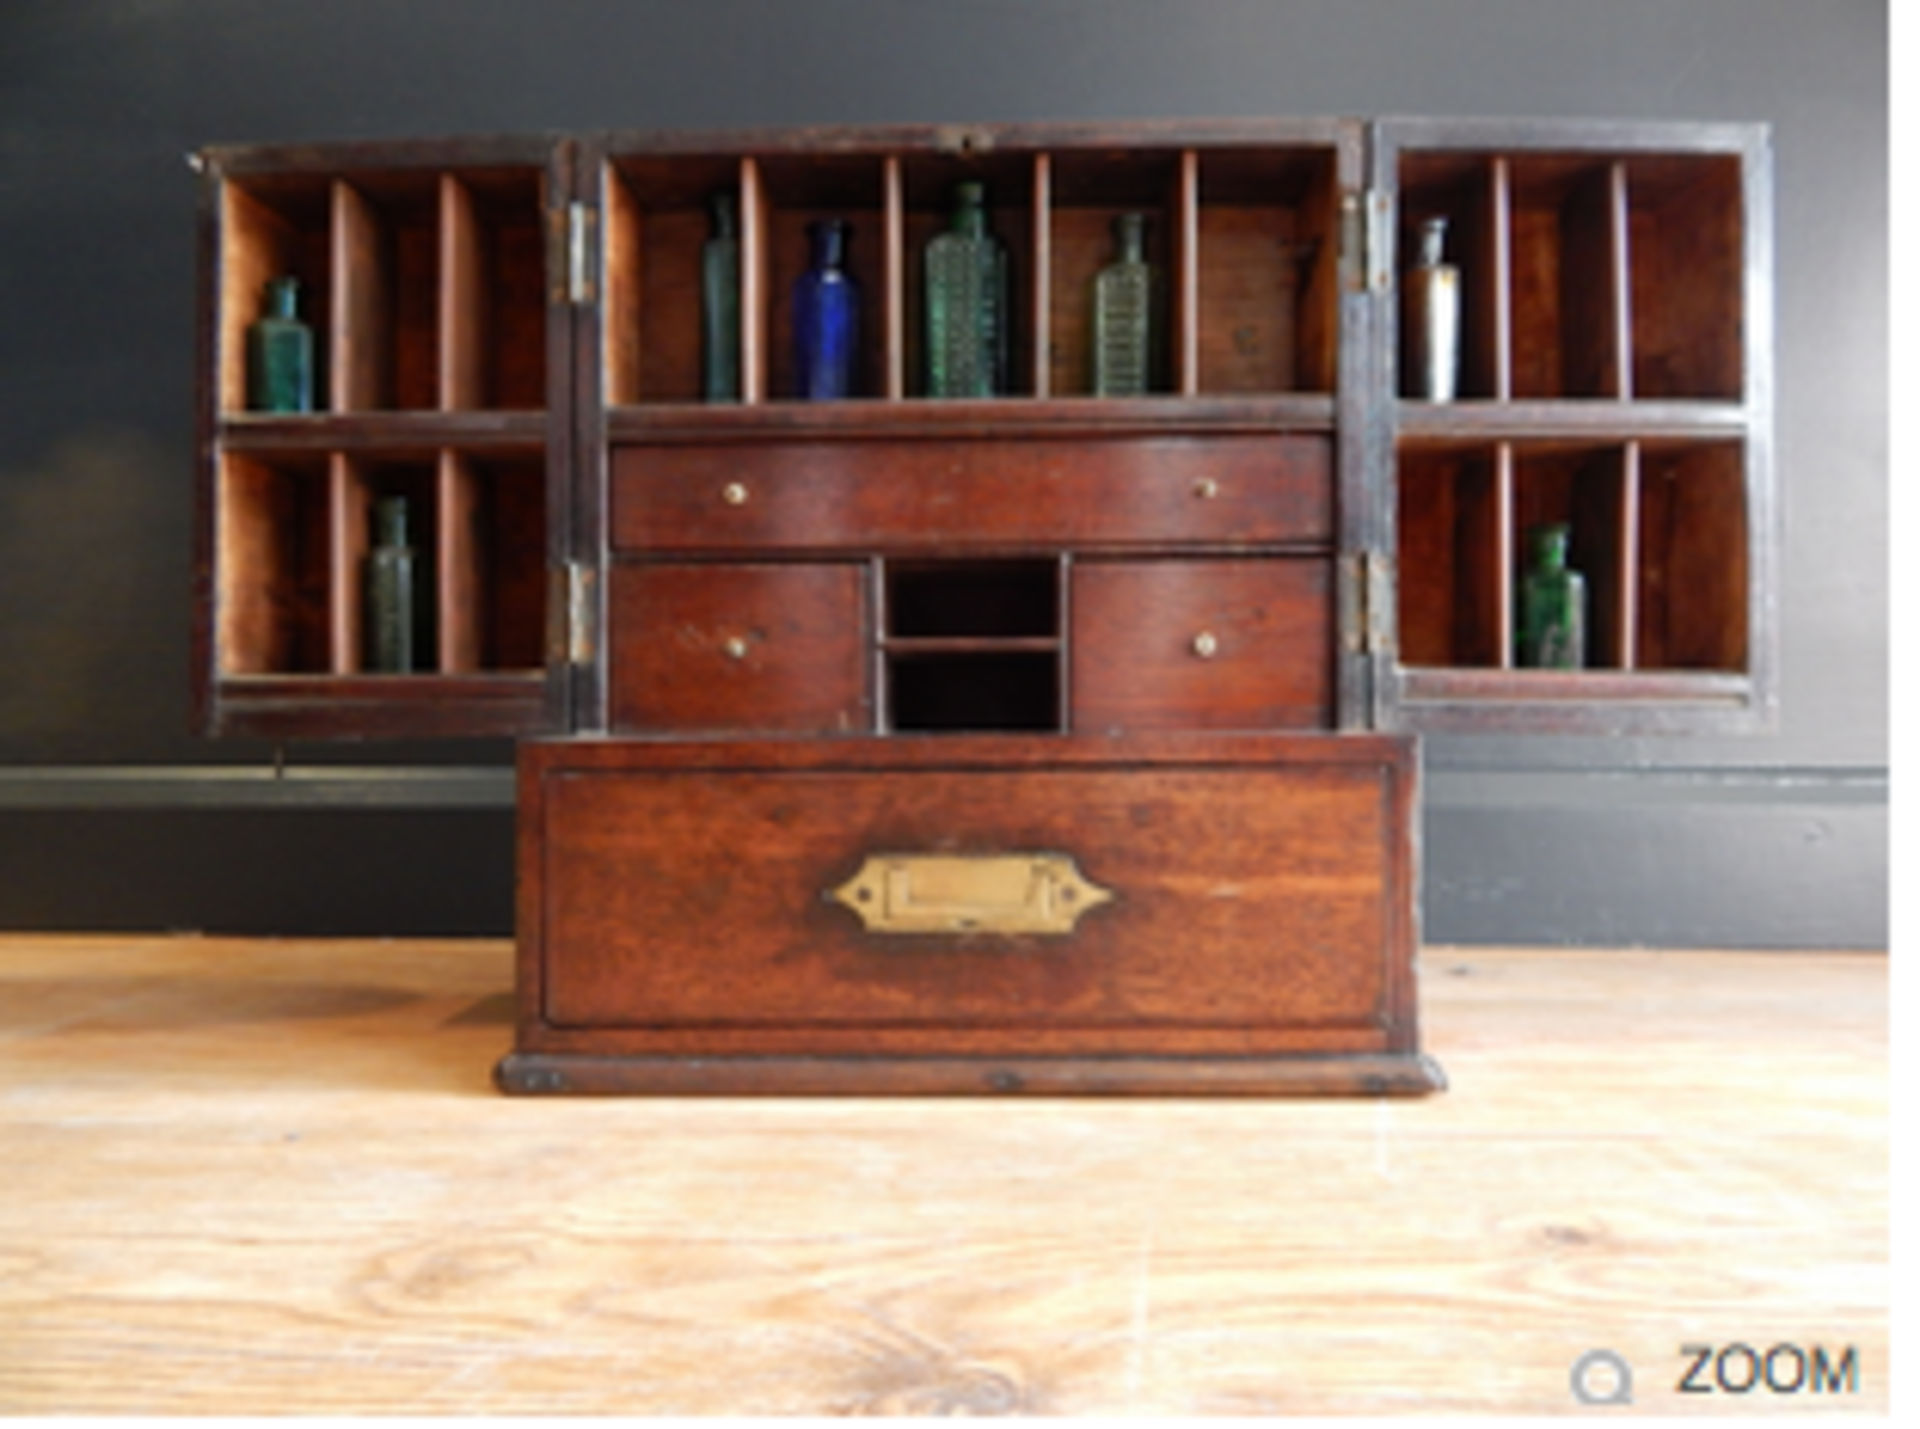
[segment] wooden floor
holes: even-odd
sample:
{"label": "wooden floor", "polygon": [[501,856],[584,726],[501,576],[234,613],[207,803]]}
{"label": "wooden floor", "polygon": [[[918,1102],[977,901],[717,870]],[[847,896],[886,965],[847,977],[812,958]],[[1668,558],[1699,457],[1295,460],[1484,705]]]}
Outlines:
{"label": "wooden floor", "polygon": [[[503,943],[329,943],[12,937],[0,951],[0,1412],[1175,1413],[1576,1412],[1570,1370],[1587,1351],[1610,1349],[1632,1366],[1635,1412],[1785,1408],[1888,1412],[1889,1255],[1887,961],[1873,956],[1428,950],[1421,967],[1427,1041],[1453,1086],[1424,1102],[512,1101],[489,1090],[489,1066],[507,1043],[509,948]],[[1693,1344],[1714,1349],[1701,1382],[1748,1393],[1681,1394]],[[1612,1393],[1614,1369],[1596,1365],[1583,1382],[1591,1395]]]}

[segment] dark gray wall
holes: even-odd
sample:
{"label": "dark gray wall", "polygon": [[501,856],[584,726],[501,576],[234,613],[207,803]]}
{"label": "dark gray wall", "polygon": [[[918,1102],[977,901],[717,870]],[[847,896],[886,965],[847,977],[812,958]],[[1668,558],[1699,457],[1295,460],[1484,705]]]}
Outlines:
{"label": "dark gray wall", "polygon": [[1606,116],[1770,121],[1777,149],[1777,463],[1785,510],[1782,722],[1777,736],[1742,741],[1429,740],[1427,935],[1434,940],[1882,947],[1887,930],[1887,18],[1885,0],[1247,0],[670,0],[0,0],[0,926],[506,933],[511,924],[510,751],[503,746],[333,749],[272,749],[199,742],[188,725],[187,661],[195,189],[183,155],[206,142],[570,129],[1272,114]]}

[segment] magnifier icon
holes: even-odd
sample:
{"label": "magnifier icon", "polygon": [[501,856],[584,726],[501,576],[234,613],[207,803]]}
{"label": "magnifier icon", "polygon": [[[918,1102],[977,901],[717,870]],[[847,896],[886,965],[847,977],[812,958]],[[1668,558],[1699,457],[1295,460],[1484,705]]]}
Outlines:
{"label": "magnifier icon", "polygon": [[1583,1354],[1573,1365],[1570,1374],[1570,1385],[1573,1395],[1583,1406],[1627,1406],[1632,1404],[1632,1370],[1625,1358],[1612,1350],[1596,1349]]}

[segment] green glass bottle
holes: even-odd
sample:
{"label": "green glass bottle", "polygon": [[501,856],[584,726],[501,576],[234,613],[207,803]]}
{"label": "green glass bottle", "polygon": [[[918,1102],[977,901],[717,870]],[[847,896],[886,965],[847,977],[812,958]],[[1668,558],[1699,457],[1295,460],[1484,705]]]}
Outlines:
{"label": "green glass bottle", "polygon": [[290,275],[272,278],[265,284],[262,315],[246,329],[247,406],[250,410],[279,413],[306,413],[314,410],[314,350],[312,330],[298,317],[298,280]]}
{"label": "green glass bottle", "polygon": [[1584,575],[1568,567],[1569,527],[1561,522],[1535,527],[1529,534],[1531,562],[1521,584],[1516,661],[1523,668],[1554,669],[1582,669],[1586,662],[1587,595]]}
{"label": "green glass bottle", "polygon": [[735,198],[732,194],[721,190],[710,197],[712,229],[702,251],[703,395],[708,402],[738,401],[741,392],[740,303],[740,252]]}
{"label": "green glass bottle", "polygon": [[1142,395],[1152,390],[1155,380],[1155,355],[1158,345],[1158,275],[1147,261],[1145,249],[1146,217],[1139,213],[1123,213],[1114,219],[1115,260],[1098,272],[1094,281],[1091,389],[1096,396]]}
{"label": "green glass bottle", "polygon": [[414,553],[408,542],[408,512],[406,499],[392,495],[376,500],[373,511],[373,543],[365,559],[364,602],[364,665],[373,673],[410,673],[415,667]]}
{"label": "green glass bottle", "polygon": [[957,184],[951,228],[930,241],[924,257],[927,394],[933,397],[991,397],[1005,391],[1009,343],[1007,258],[1002,244],[987,230],[984,186],[976,181]]}

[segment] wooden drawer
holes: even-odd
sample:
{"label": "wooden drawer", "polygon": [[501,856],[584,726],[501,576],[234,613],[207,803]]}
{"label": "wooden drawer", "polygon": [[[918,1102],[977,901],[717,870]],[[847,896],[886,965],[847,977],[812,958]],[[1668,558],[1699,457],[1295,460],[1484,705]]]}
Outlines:
{"label": "wooden drawer", "polygon": [[864,571],[852,564],[613,565],[608,583],[609,719],[614,731],[733,731],[856,733],[872,728]]}
{"label": "wooden drawer", "polygon": [[940,551],[1019,547],[1070,548],[1109,546],[1327,544],[1333,535],[1333,488],[1330,439],[1321,436],[972,440],[796,440],[788,442],[620,447],[611,458],[611,539],[615,549],[644,552],[703,552],[744,549]]}
{"label": "wooden drawer", "polygon": [[1219,1081],[1222,1088],[1334,1090],[1342,1068],[1374,1090],[1427,1090],[1432,1070],[1413,1056],[1413,757],[1409,743],[1384,737],[1075,742],[981,739],[736,744],[582,741],[523,746],[521,765],[521,1035],[501,1079],[514,1090],[871,1090],[1144,1089]]}
{"label": "wooden drawer", "polygon": [[1328,729],[1334,724],[1335,702],[1333,578],[1330,558],[1301,558],[1079,562],[1074,567],[1072,589],[1071,720],[1075,731],[1096,733],[1162,729]]}

